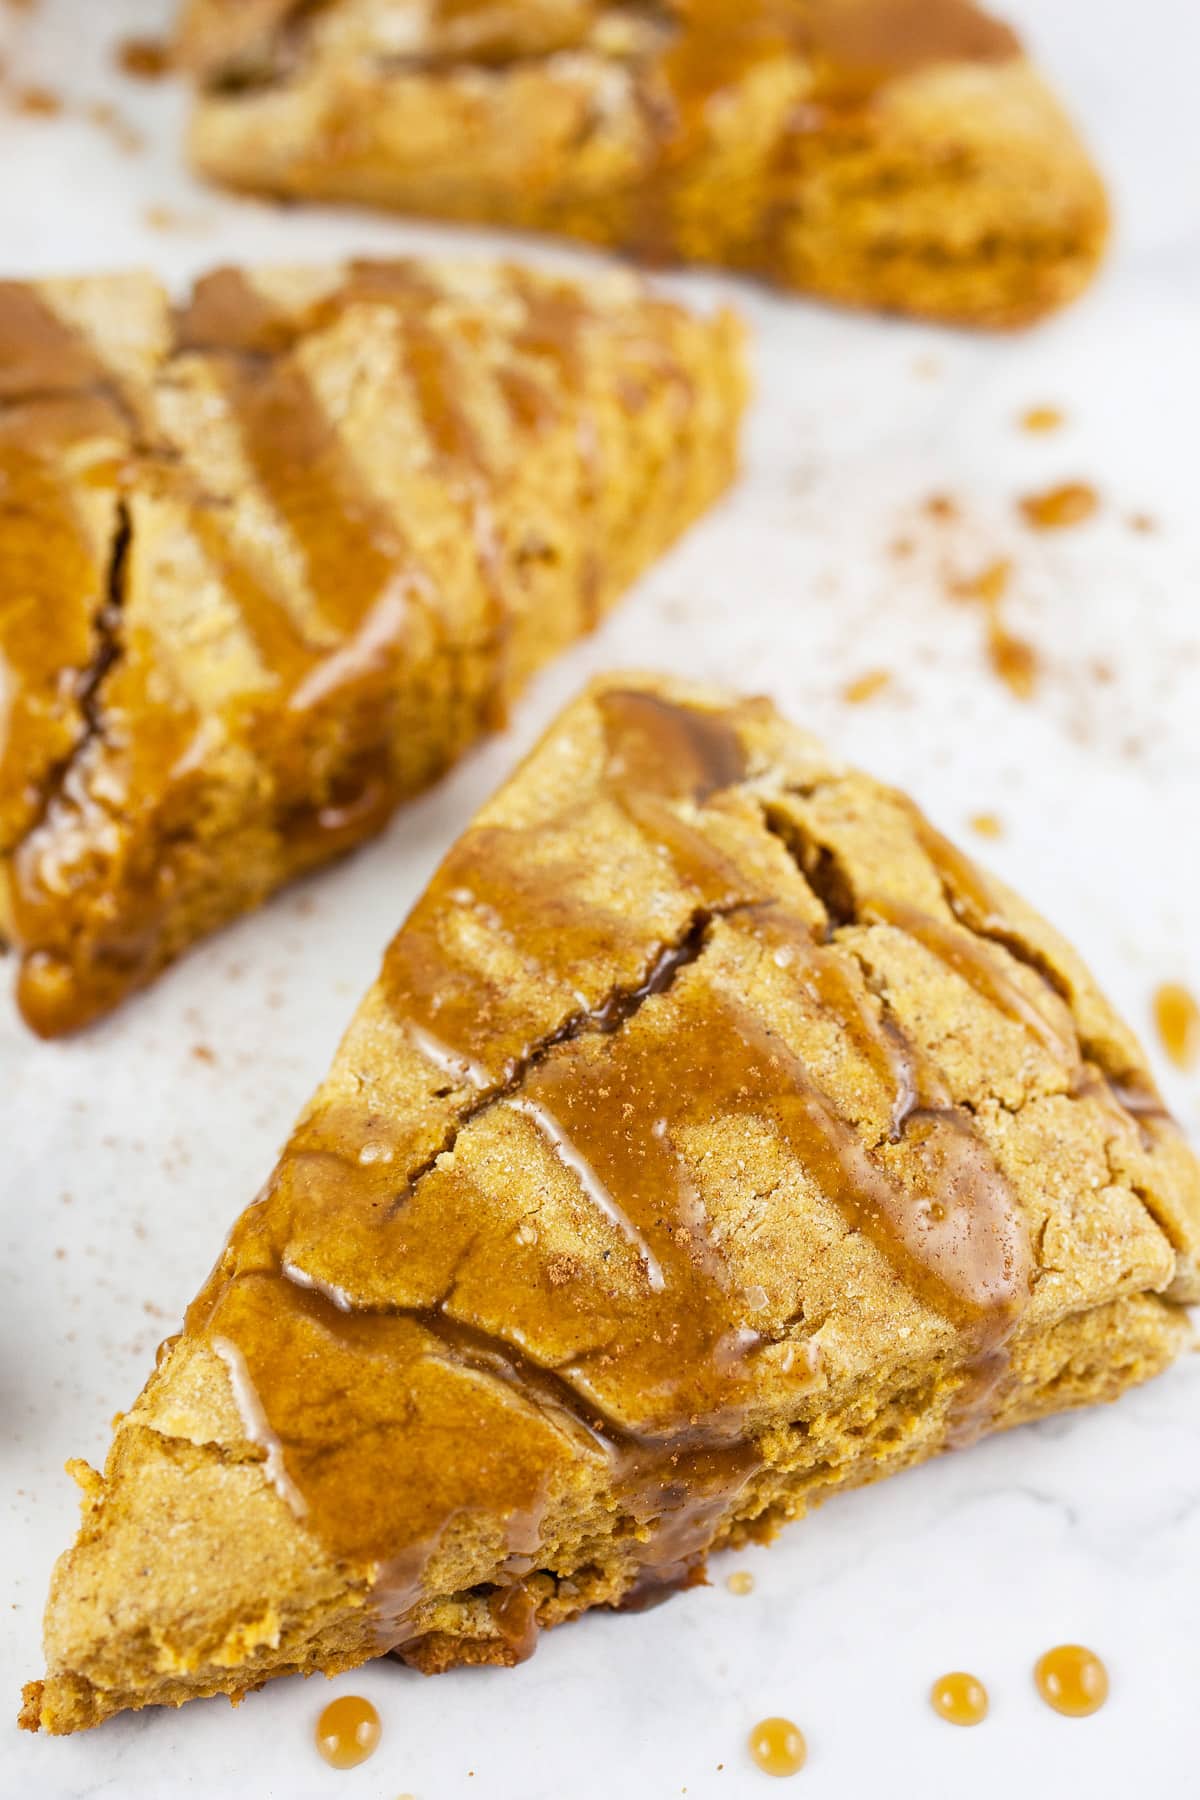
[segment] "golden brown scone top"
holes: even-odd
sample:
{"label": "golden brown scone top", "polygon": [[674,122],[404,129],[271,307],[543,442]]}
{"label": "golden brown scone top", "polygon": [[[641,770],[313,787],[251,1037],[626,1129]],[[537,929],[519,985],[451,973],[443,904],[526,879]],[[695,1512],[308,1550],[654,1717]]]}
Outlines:
{"label": "golden brown scone top", "polygon": [[22,954],[18,996],[28,1021],[48,1035],[87,1022],[145,981],[189,943],[302,871],[358,842],[496,721],[534,667],[593,624],[631,578],[712,499],[731,475],[744,382],[735,322],[696,319],[618,275],[579,285],[508,266],[360,262],[340,268],[213,272],[177,308],[150,276],[0,283],[0,834],[0,931]]}
{"label": "golden brown scone top", "polygon": [[[1200,1172],[1156,1097],[1141,1052],[1070,949],[1032,911],[953,850],[904,797],[837,763],[766,704],[638,675],[599,681],[566,714],[453,848],[391,947],[318,1092],[117,1437],[76,1548],[59,1564],[47,1623],[48,1683],[30,1699],[30,1721],[73,1730],[119,1707],[243,1687],[288,1669],[345,1667],[393,1646],[425,1667],[514,1657],[495,1610],[519,1587],[543,1623],[688,1579],[729,1520],[799,1510],[810,1487],[864,1479],[995,1425],[1111,1394],[1163,1366],[1187,1336],[1180,1302],[1200,1295]],[[147,1551],[166,1529],[198,1547],[181,1568]]]}
{"label": "golden brown scone top", "polygon": [[[725,707],[648,684],[597,686],[456,845],[404,928],[260,1204],[245,1216],[188,1326],[228,1352],[263,1406],[315,1526],[344,1556],[383,1560],[416,1535],[413,1492],[485,1503],[468,1455],[417,1483],[386,1480],[390,1460],[413,1454],[412,1391],[432,1379],[429,1358],[470,1366],[497,1357],[589,1427],[639,1440],[732,1441],[776,1413],[828,1408],[885,1363],[973,1362],[1058,1313],[1111,1300],[1129,1284],[1197,1295],[1197,1170],[1157,1101],[1141,1053],[1071,953],[1040,921],[948,847],[905,799],[838,768],[762,702]],[[332,1453],[320,1422],[339,1420]]]}
{"label": "golden brown scone top", "polygon": [[675,4],[606,4],[591,0],[538,0],[520,7],[500,1],[344,0],[314,10],[270,5],[254,16],[216,0],[193,0],[182,37],[202,89],[191,142],[201,169],[234,186],[387,205],[420,213],[558,231],[626,249],[647,259],[720,262],[838,300],[984,324],[1020,324],[1073,296],[1095,268],[1108,230],[1104,191],[1075,133],[1008,27],[968,0],[680,0]]}

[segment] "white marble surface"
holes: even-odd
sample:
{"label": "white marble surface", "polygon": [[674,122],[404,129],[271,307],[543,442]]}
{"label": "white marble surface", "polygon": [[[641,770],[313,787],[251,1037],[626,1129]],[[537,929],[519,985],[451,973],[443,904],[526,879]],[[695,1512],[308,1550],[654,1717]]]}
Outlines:
{"label": "white marble surface", "polygon": [[[1200,982],[1200,536],[1196,500],[1200,367],[1200,21],[1187,0],[1012,0],[1088,126],[1117,192],[1119,240],[1104,279],[1080,307],[1037,333],[999,342],[840,316],[699,276],[679,284],[700,299],[733,295],[758,326],[760,387],[742,486],[630,599],[601,633],[542,679],[511,728],[364,854],[209,944],[109,1025],[67,1045],[36,1045],[0,1002],[0,1713],[12,1717],[19,1680],[39,1672],[39,1617],[51,1561],[75,1525],[66,1456],[102,1457],[110,1414],[128,1400],[318,1076],[386,938],[469,813],[588,672],[610,664],[656,664],[759,688],[875,770],[915,791],[945,828],[969,838],[968,816],[994,810],[1008,829],[985,853],[1077,938],[1117,1000],[1147,1034],[1149,994],[1162,978]],[[769,1549],[738,1558],[758,1579],[747,1599],[714,1582],[643,1618],[597,1617],[551,1637],[521,1670],[423,1679],[385,1663],[335,1685],[374,1697],[386,1729],[377,1757],[350,1776],[324,1770],[309,1743],[325,1684],[277,1683],[232,1714],[223,1700],[120,1721],[72,1742],[29,1738],[0,1725],[0,1796],[86,1796],[419,1796],[421,1800],[598,1800],[601,1795],[751,1797],[767,1785],[743,1751],[749,1725],[776,1710],[801,1722],[812,1749],[802,1788],[838,1800],[871,1794],[1111,1796],[1192,1778],[1200,1648],[1193,1615],[1200,1570],[1200,1360],[1112,1409],[1027,1430],[830,1506]],[[483,240],[360,217],[277,211],[205,193],[178,166],[182,95],[114,77],[108,47],[124,28],[159,24],[164,0],[46,0],[28,28],[0,4],[9,72],[117,103],[147,141],[132,153],[77,114],[54,123],[0,115],[0,253],[6,273],[144,262],[175,276],[223,257],[283,258]],[[978,612],[947,597],[943,570],[968,575],[999,554],[1016,561],[1012,622],[1040,647],[1046,674],[1035,701],[1022,706],[986,670]],[[1039,1706],[1029,1680],[1035,1655],[1068,1637],[1095,1644],[1112,1668],[1112,1703],[1091,1722],[1063,1721]],[[1096,522],[1056,537],[1030,537],[1014,516],[1014,496],[1064,476],[1094,481],[1105,501]],[[933,1676],[956,1665],[975,1669],[992,1688],[993,1715],[981,1732],[956,1732],[935,1720],[923,1698]],[[966,523],[943,541],[915,512],[935,490],[958,496]],[[1174,1074],[1158,1060],[1171,1100],[1192,1133],[1200,1129],[1200,1080]],[[890,691],[858,709],[838,698],[847,679],[879,666],[894,671]],[[1017,430],[1015,415],[1039,402],[1062,406],[1068,425],[1044,439]],[[885,548],[910,530],[919,548],[903,566]],[[1160,529],[1139,536],[1126,519],[1152,512]],[[151,228],[147,207],[175,213],[172,230]]]}

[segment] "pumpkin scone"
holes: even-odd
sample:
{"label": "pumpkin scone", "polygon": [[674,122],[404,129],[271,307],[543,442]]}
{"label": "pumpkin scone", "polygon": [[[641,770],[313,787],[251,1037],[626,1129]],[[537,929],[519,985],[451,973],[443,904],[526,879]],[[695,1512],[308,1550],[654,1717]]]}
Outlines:
{"label": "pumpkin scone", "polygon": [[442,218],[564,233],[660,263],[681,260],[725,265],[837,301],[983,325],[1019,326],[1072,298],[1094,273],[1108,233],[1105,189],[1073,127],[1011,30],[967,0],[326,0],[316,7],[303,0],[190,0],[182,15],[181,54],[199,85],[190,146],[199,169],[225,184],[279,195],[351,200]]}
{"label": "pumpkin scone", "polygon": [[708,1550],[761,1537],[838,1489],[871,1481],[988,1431],[1115,1395],[1163,1368],[1190,1340],[1184,1301],[1200,1297],[1200,1171],[1157,1099],[1140,1050],[1071,950],[1036,915],[947,844],[904,797],[835,762],[763,702],[631,676],[598,683],[570,709],[454,847],[395,940],[317,1095],[117,1434],[103,1475],[75,1464],[85,1499],[80,1538],[56,1567],[46,1622],[47,1678],[28,1687],[24,1723],[69,1733],[125,1708],[247,1690],[280,1673],[342,1670],[389,1652],[424,1670],[520,1660],[544,1629],[596,1605],[637,1608],[701,1579]]}
{"label": "pumpkin scone", "polygon": [[146,275],[0,283],[0,935],[18,952],[18,1001],[29,1024],[47,1036],[78,1027],[114,1006],[198,938],[381,828],[399,802],[430,782],[503,713],[533,670],[587,629],[731,480],[745,390],[741,330],[729,314],[695,317],[619,272],[583,286],[513,266],[397,263],[209,274],[178,308]]}

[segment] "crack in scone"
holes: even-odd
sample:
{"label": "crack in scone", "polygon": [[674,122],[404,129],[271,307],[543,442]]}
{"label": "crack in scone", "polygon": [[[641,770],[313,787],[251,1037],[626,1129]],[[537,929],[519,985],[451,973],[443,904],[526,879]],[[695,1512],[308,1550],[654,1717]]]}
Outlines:
{"label": "crack in scone", "polygon": [[484,1089],[456,1117],[438,1148],[408,1174],[390,1206],[393,1213],[411,1199],[419,1183],[432,1172],[442,1158],[453,1153],[460,1131],[497,1103],[519,1095],[528,1075],[558,1046],[572,1042],[586,1032],[609,1033],[620,1029],[651,996],[668,991],[681,969],[699,959],[715,919],[730,916],[741,908],[735,904],[720,910],[698,910],[676,941],[658,947],[641,976],[632,986],[614,986],[598,1006],[575,1012],[510,1062],[503,1080]]}

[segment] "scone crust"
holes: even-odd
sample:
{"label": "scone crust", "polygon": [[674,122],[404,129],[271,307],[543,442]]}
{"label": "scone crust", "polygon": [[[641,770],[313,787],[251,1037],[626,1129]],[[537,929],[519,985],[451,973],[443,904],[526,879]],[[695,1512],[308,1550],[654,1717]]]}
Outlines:
{"label": "scone crust", "polygon": [[[72,1731],[124,1708],[250,1688],[280,1672],[342,1669],[388,1649],[426,1671],[527,1655],[538,1631],[595,1605],[634,1605],[698,1576],[708,1549],[765,1535],[838,1489],[874,1480],[984,1432],[1115,1395],[1162,1369],[1191,1340],[1184,1303],[1199,1295],[1200,1171],[1156,1097],[1141,1050],[1072,952],[1044,922],[944,841],[906,798],[835,761],[766,705],[647,676],[614,676],[592,685],[461,838],[393,944],[321,1087],[115,1441],[103,1477],[87,1473],[83,1532],[56,1569],[47,1621],[47,1679],[31,1689],[25,1723]],[[198,1548],[132,1579],[166,1533]]]}
{"label": "scone crust", "polygon": [[381,205],[429,216],[552,231],[627,250],[648,262],[693,261],[731,266],[839,302],[985,326],[1022,326],[1074,297],[1094,273],[1108,235],[1104,186],[1070,121],[1010,30],[965,0],[686,0],[661,8],[576,0],[455,9],[344,0],[307,19],[277,6],[253,26],[213,0],[195,0],[182,39],[199,84],[191,142],[196,165],[214,179],[253,190]]}

